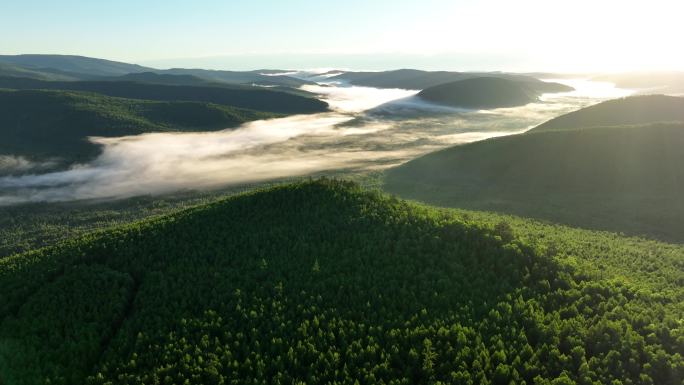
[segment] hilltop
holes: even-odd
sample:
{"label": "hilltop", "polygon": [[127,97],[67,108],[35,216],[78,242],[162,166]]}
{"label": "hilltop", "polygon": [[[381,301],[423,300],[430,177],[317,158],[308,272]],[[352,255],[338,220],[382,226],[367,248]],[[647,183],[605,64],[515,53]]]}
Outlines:
{"label": "hilltop", "polygon": [[191,75],[212,82],[232,84],[257,85],[262,86],[277,86],[297,88],[307,84],[315,84],[314,82],[281,75],[268,74],[267,72],[255,71],[234,71],[216,70],[194,69],[175,68],[167,70],[157,70],[156,72],[161,74],[180,75]]}
{"label": "hilltop", "polygon": [[571,231],[557,231],[514,219],[487,217],[481,214],[437,211],[366,191],[346,182],[318,181],[283,186],[230,198],[162,217],[95,233],[48,248],[0,259],[0,339],[0,382],[16,384],[53,383],[216,383],[371,383],[400,384],[438,382],[551,384],[641,382],[678,385],[684,366],[679,350],[682,335],[677,323],[682,313],[682,248],[595,233],[587,239]]}
{"label": "hilltop", "polygon": [[484,109],[519,106],[537,101],[540,94],[529,88],[523,83],[500,78],[486,77],[481,77],[456,81],[427,88],[416,94],[420,98],[435,103],[462,108],[473,108]]}
{"label": "hilltop", "polygon": [[524,83],[537,92],[564,92],[573,91],[572,87],[557,83],[543,82],[533,77],[524,75],[495,72],[461,72],[439,71],[426,71],[410,69],[402,69],[398,70],[373,72],[345,72],[328,79],[346,82],[353,85],[382,88],[397,88],[421,90],[443,84],[467,79],[483,77],[495,77]]}

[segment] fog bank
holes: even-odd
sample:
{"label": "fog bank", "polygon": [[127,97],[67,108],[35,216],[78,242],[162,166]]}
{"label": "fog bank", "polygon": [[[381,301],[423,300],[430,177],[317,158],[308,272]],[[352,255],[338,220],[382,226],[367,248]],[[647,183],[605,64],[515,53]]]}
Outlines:
{"label": "fog bank", "polygon": [[103,154],[91,163],[76,166],[66,171],[0,178],[0,204],[42,201],[56,201],[97,198],[118,198],[144,194],[160,194],[179,190],[209,188],[338,170],[361,171],[380,169],[396,165],[425,153],[456,144],[522,132],[551,118],[601,100],[581,90],[570,93],[545,95],[541,102],[519,107],[482,111],[453,109],[424,102],[414,96],[418,91],[320,85],[302,87],[318,94],[331,105],[333,112],[250,122],[236,129],[207,133],[163,133],[115,138],[90,138],[104,146]]}

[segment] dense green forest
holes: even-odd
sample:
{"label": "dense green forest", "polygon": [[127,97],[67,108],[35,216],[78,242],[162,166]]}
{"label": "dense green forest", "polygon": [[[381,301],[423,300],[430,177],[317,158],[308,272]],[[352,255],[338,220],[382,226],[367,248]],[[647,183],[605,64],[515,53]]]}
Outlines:
{"label": "dense green forest", "polygon": [[186,102],[180,101],[162,102],[117,98],[82,92],[47,90],[0,90],[0,154],[20,155],[30,159],[59,159],[58,165],[88,160],[99,154],[100,148],[87,140],[88,136],[114,137],[152,132],[193,131],[207,131],[234,127],[247,121],[275,117],[280,115],[202,102]]}
{"label": "dense green forest", "polygon": [[586,228],[608,230],[684,243],[684,200],[681,194],[684,189],[684,172],[680,166],[684,161],[684,123],[680,122],[595,127],[608,121],[629,124],[652,120],[674,121],[683,117],[684,99],[664,96],[647,96],[608,101],[549,121],[524,134],[498,138],[457,146],[429,154],[387,171],[384,189],[405,197],[443,206],[495,211],[543,219]]}
{"label": "dense green forest", "polygon": [[115,97],[161,101],[190,101],[212,103],[267,112],[290,114],[327,112],[327,103],[314,98],[313,95],[305,96],[293,93],[259,87],[229,85],[213,86],[209,85],[203,86],[173,85],[126,81],[43,81],[35,79],[11,77],[0,77],[0,88],[19,89],[23,90],[32,89],[51,89],[92,92]]}
{"label": "dense green forest", "polygon": [[467,384],[680,384],[684,374],[684,304],[684,249],[679,246],[552,226],[530,221],[475,212],[439,210],[409,203],[343,182],[323,180],[292,184],[240,195],[173,214],[87,235],[55,246],[0,259],[0,382],[8,384],[138,384],[279,384],[359,383],[370,384],[458,383]]}
{"label": "dense green forest", "polygon": [[528,87],[523,83],[501,78],[489,77],[478,77],[442,84],[425,89],[418,93],[418,97],[428,101],[453,107],[470,108],[485,108],[483,109],[520,106],[537,101],[540,93]]}
{"label": "dense green forest", "polygon": [[201,204],[209,203],[227,196],[269,186],[268,182],[260,184],[233,186],[216,190],[202,191],[189,191],[160,195],[146,195],[114,200],[105,200],[65,202],[42,202],[8,205],[0,205],[0,258],[10,255],[54,244],[66,239],[73,238],[100,229],[166,214]]}

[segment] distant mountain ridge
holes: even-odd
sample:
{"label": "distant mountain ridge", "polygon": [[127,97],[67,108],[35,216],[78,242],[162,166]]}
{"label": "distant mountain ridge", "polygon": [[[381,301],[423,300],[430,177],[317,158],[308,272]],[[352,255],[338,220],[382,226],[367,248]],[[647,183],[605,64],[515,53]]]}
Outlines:
{"label": "distant mountain ridge", "polygon": [[297,88],[307,84],[316,84],[313,82],[282,75],[265,75],[255,71],[233,71],[217,70],[195,69],[174,68],[166,70],[154,70],[157,74],[180,75],[191,75],[208,81],[232,84],[252,84],[266,86],[284,86]]}
{"label": "distant mountain ridge", "polygon": [[[121,62],[73,55],[53,55],[30,54],[26,55],[0,55],[0,76],[13,76],[28,77],[41,80],[69,81],[76,80],[101,80],[105,78],[109,80],[120,80],[114,78],[121,77],[143,81],[138,75],[149,80],[152,73],[164,76],[167,83],[183,82],[179,80],[173,80],[168,76],[193,76],[205,82],[217,83],[251,85],[291,87],[298,88],[303,85],[316,83],[305,80],[278,74],[283,71],[235,71],[200,69],[175,68],[169,69],[159,69]],[[158,82],[163,78],[159,78],[154,81]]]}
{"label": "distant mountain ridge", "polygon": [[327,103],[314,98],[262,88],[243,86],[225,86],[221,87],[156,84],[125,81],[86,81],[54,82],[23,78],[0,77],[0,88],[19,89],[52,89],[93,92],[116,97],[162,101],[192,101],[213,103],[254,110],[287,114],[313,113],[327,111]]}
{"label": "distant mountain ridge", "polygon": [[397,70],[376,72],[346,72],[329,78],[329,80],[347,82],[353,85],[383,88],[397,88],[421,90],[438,85],[466,79],[482,77],[493,77],[528,83],[534,89],[545,92],[565,92],[572,91],[574,88],[558,83],[545,83],[533,77],[524,75],[498,72],[461,72],[439,71],[427,71],[411,69],[401,69]]}
{"label": "distant mountain ridge", "polygon": [[130,81],[156,84],[177,85],[211,85],[211,83],[205,79],[192,75],[184,75],[178,74],[178,75],[155,72],[142,72],[138,73],[131,73],[124,75],[112,77],[104,77],[98,80],[119,81]]}
{"label": "distant mountain ridge", "polygon": [[25,54],[21,55],[0,55],[0,62],[8,63],[30,68],[39,69],[46,68],[86,75],[97,76],[111,76],[124,75],[129,73],[144,72],[153,70],[152,68],[121,62],[95,58],[73,55],[54,55],[32,54]]}
{"label": "distant mountain ridge", "polygon": [[78,80],[82,77],[79,75],[75,75],[65,72],[53,69],[37,68],[32,68],[24,67],[9,63],[0,62],[0,76],[17,77],[31,78],[34,79],[43,80],[66,81]]}

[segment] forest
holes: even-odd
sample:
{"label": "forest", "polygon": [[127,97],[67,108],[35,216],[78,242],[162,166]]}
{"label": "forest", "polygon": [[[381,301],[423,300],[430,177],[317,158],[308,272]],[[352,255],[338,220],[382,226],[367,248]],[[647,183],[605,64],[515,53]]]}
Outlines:
{"label": "forest", "polygon": [[218,130],[237,126],[244,122],[281,116],[281,114],[251,110],[204,102],[178,101],[154,101],[111,97],[87,92],[52,90],[0,90],[0,140],[0,153],[40,160],[58,160],[60,165],[91,160],[101,151],[99,146],[87,140],[89,136],[114,137],[154,132],[192,132]]}
{"label": "forest", "polygon": [[684,374],[684,267],[682,246],[543,224],[528,220],[476,212],[437,209],[408,202],[343,181],[325,179],[289,184],[242,194],[166,215],[88,234],[47,247],[0,259],[0,382],[10,384],[184,384],[317,384],[321,383],[398,384],[680,384]]}
{"label": "forest", "polygon": [[384,179],[384,189],[406,198],[442,206],[494,211],[551,221],[577,227],[611,231],[680,243],[684,240],[682,230],[684,226],[684,203],[681,192],[684,187],[684,174],[680,165],[684,160],[684,98],[659,95],[649,95],[610,100],[554,118],[524,133],[455,146],[428,154],[387,170]]}
{"label": "forest", "polygon": [[289,114],[300,114],[322,112],[328,111],[327,103],[314,98],[313,95],[303,96],[299,93],[287,92],[260,87],[254,87],[247,85],[214,84],[210,85],[182,85],[151,83],[124,80],[118,81],[44,81],[30,78],[10,77],[0,77],[0,88],[23,90],[48,89],[90,92],[115,97],[161,101],[189,101],[211,103],[266,112]]}

